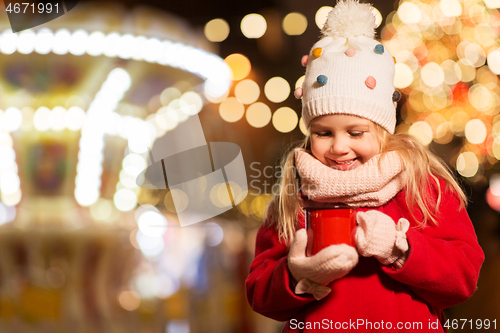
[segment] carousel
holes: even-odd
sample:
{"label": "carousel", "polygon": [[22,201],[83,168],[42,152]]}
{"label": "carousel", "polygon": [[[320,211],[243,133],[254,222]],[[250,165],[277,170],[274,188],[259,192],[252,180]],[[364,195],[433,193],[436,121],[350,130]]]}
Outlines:
{"label": "carousel", "polygon": [[[5,332],[229,332],[240,326],[245,300],[235,294],[234,272],[245,276],[247,267],[238,264],[237,256],[244,238],[236,223],[224,226],[223,218],[183,229],[177,217],[178,198],[167,189],[139,186],[138,177],[151,163],[148,153],[156,140],[190,117],[196,117],[206,103],[226,94],[232,83],[230,70],[201,32],[194,30],[177,17],[144,7],[128,10],[116,5],[85,3],[63,16],[35,28],[12,34],[7,18],[1,23],[0,49],[0,331]],[[220,247],[224,234],[230,234],[228,243]],[[210,291],[219,297],[208,297]]]}

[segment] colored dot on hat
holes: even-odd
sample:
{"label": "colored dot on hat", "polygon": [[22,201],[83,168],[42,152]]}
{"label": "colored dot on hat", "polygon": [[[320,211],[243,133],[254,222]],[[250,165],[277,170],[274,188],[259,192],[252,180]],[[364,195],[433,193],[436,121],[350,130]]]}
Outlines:
{"label": "colored dot on hat", "polygon": [[356,50],[353,48],[348,48],[345,52],[345,53],[348,57],[352,57],[356,54]]}
{"label": "colored dot on hat", "polygon": [[301,87],[297,87],[294,92],[294,96],[298,99],[300,99],[303,95],[303,89]]}
{"label": "colored dot on hat", "polygon": [[317,78],[317,82],[322,86],[326,85],[328,78],[324,75],[319,75]]}
{"label": "colored dot on hat", "polygon": [[369,89],[374,89],[376,86],[376,79],[374,77],[370,76],[366,79],[365,83],[366,85]]}
{"label": "colored dot on hat", "polygon": [[308,55],[304,55],[301,60],[302,67],[303,65],[304,67],[307,66],[308,61],[309,57]]}
{"label": "colored dot on hat", "polygon": [[384,46],[381,44],[377,44],[375,47],[374,52],[375,50],[375,53],[379,54],[383,54],[384,52]]}
{"label": "colored dot on hat", "polygon": [[316,48],[312,51],[312,55],[317,58],[319,58],[321,56],[322,52],[322,48]]}
{"label": "colored dot on hat", "polygon": [[401,93],[400,92],[396,90],[396,92],[395,90],[392,96],[392,100],[395,102],[398,102],[399,101],[401,97]]}

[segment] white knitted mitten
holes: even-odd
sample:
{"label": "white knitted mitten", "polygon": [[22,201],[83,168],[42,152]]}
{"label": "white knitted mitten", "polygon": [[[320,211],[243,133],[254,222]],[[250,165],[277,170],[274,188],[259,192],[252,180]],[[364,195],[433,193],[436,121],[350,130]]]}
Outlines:
{"label": "white knitted mitten", "polygon": [[346,275],[358,262],[358,254],[354,248],[346,244],[332,245],[322,250],[315,255],[307,258],[305,254],[307,243],[307,230],[301,229],[296,232],[288,257],[288,267],[291,273],[298,283],[295,289],[295,294],[312,293],[316,299],[320,299],[324,297],[330,292],[330,288],[323,286]]}
{"label": "white knitted mitten", "polygon": [[406,259],[406,254],[409,248],[408,242],[406,237],[406,233],[409,228],[409,221],[401,217],[396,225],[391,217],[379,211],[372,210],[370,211],[357,213],[357,219],[358,225],[355,238],[358,251],[361,256],[367,257],[374,256],[381,264],[386,265],[394,264],[397,268],[401,268]]}

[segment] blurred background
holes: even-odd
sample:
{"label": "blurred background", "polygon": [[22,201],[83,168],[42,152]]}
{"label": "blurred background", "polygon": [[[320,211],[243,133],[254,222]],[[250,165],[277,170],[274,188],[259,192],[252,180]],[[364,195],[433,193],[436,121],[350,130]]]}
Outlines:
{"label": "blurred background", "polygon": [[[288,146],[304,137],[305,129],[301,120],[301,101],[293,96],[306,71],[299,62],[319,37],[319,30],[335,1],[265,0],[230,2],[224,0],[124,1],[82,1],[70,12],[48,23],[13,34],[4,7],[0,12],[0,332],[194,332],[279,332],[283,325],[254,313],[246,303],[244,283],[254,252],[254,241],[276,179],[280,176],[279,159]],[[468,209],[486,257],[476,294],[467,302],[446,310],[447,317],[471,320],[500,318],[500,294],[497,284],[500,273],[500,116],[500,49],[500,0],[375,0],[378,36],[396,59],[395,87],[403,94],[398,106],[398,131],[410,131],[440,156],[458,176],[471,200]],[[201,223],[180,227],[178,216],[187,197],[177,190],[139,188],[135,179],[148,165],[148,152],[153,143],[188,118],[198,116],[207,142],[231,142],[240,146],[248,182],[245,186],[230,181],[205,190],[214,206],[225,208],[225,213]],[[476,331],[468,326],[460,331]]]}

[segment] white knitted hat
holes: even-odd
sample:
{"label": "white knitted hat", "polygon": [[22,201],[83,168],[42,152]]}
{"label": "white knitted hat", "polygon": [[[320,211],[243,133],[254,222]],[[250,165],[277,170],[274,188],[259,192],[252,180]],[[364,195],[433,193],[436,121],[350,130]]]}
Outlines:
{"label": "white knitted hat", "polygon": [[374,39],[376,25],[371,4],[360,4],[357,0],[339,0],[337,4],[328,15],[326,22],[322,29],[322,37],[312,48],[309,56],[303,56],[302,63],[306,68],[305,79],[301,88],[297,88],[294,95],[298,98],[302,97],[302,115],[307,128],[312,119],[321,115],[336,114],[346,114],[359,116],[370,120],[382,126],[390,133],[394,133],[396,121],[395,101],[399,99],[400,93],[395,91],[393,82],[394,78],[395,66],[393,57],[384,46]]}

